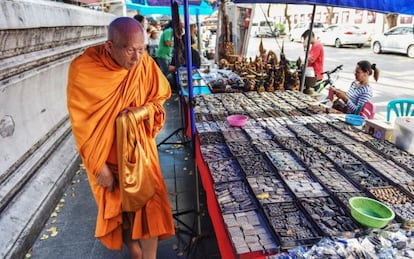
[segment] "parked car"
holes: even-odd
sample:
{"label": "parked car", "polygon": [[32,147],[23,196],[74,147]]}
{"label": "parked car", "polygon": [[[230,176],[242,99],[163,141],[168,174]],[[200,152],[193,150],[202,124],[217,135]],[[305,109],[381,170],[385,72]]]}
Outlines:
{"label": "parked car", "polygon": [[215,56],[216,36],[216,34],[211,34],[209,38],[208,44],[203,48],[203,53],[204,57],[205,57],[209,60],[213,60]]}
{"label": "parked car", "polygon": [[279,30],[275,28],[275,23],[272,21],[260,21],[254,29],[254,33],[255,37],[278,37],[280,36],[280,32]]}
{"label": "parked car", "polygon": [[355,45],[359,48],[363,47],[367,43],[369,36],[367,32],[359,27],[355,25],[341,25],[331,25],[324,29],[320,35],[319,39],[322,44],[326,45],[330,45],[334,46],[338,48],[342,47],[344,45]]}
{"label": "parked car", "polygon": [[218,25],[218,20],[217,16],[209,16],[204,19],[203,24],[206,28],[207,29],[211,31],[212,33],[216,33]]}
{"label": "parked car", "polygon": [[371,48],[375,54],[379,54],[385,52],[403,53],[404,54],[411,58],[414,58],[414,32],[412,26],[396,26],[381,34],[373,35],[371,42]]}
{"label": "parked car", "polygon": [[[302,35],[306,30],[310,28],[310,24],[303,23],[299,23],[295,25],[294,26],[289,33],[289,39],[292,41],[302,41]],[[324,28],[324,26],[323,24],[319,22],[315,22],[313,25],[313,29],[312,30],[315,35],[315,36],[318,40],[319,36],[319,35]]]}

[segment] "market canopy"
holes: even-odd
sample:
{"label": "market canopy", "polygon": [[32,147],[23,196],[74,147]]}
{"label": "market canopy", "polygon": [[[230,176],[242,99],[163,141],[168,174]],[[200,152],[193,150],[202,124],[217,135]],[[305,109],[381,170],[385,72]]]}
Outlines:
{"label": "market canopy", "polygon": [[[137,10],[143,15],[149,15],[154,14],[167,15],[171,16],[171,4],[170,0],[125,0],[126,8],[130,10]],[[211,15],[215,10],[215,6],[214,6],[205,0],[188,0],[189,11],[189,15]],[[183,6],[184,0],[176,0],[179,6],[179,10],[180,14],[184,14]]]}
{"label": "market canopy", "polygon": [[273,3],[296,4],[319,5],[339,7],[344,7],[360,9],[365,9],[378,12],[387,13],[394,13],[403,14],[414,15],[414,0],[233,0],[234,3]]}

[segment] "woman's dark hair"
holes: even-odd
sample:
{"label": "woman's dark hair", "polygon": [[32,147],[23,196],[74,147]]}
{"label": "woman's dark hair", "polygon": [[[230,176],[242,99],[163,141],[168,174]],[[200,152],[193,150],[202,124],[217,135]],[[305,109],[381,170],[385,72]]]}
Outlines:
{"label": "woman's dark hair", "polygon": [[[363,61],[359,61],[357,64],[363,72],[368,72],[370,76],[371,75],[373,74],[375,81],[378,81],[379,75],[379,69],[377,68],[375,63],[373,64],[366,60],[361,60]],[[374,70],[374,74],[373,72]]]}
{"label": "woman's dark hair", "polygon": [[301,36],[301,38],[305,39],[305,38],[309,37],[310,34],[312,39],[314,36],[315,38],[315,35],[313,31],[311,33],[310,29],[307,29]]}

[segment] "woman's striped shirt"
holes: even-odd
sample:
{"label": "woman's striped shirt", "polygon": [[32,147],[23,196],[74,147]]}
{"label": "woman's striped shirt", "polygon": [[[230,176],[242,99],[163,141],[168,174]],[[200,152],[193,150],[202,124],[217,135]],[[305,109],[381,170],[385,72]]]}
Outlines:
{"label": "woman's striped shirt", "polygon": [[359,109],[357,108],[361,107],[368,101],[372,98],[372,91],[371,87],[367,84],[368,85],[359,85],[358,81],[354,81],[351,85],[350,89],[348,90],[346,94],[348,98],[347,105],[347,113],[354,113]]}

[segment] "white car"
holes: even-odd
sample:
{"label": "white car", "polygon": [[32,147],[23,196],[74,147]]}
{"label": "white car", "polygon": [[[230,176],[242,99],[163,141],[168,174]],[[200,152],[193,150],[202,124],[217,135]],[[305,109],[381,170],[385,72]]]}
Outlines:
{"label": "white car", "polygon": [[379,54],[385,52],[403,53],[404,54],[411,58],[414,58],[414,34],[412,26],[396,26],[381,34],[373,35],[371,42],[371,48],[375,54]]}
{"label": "white car", "polygon": [[[310,28],[310,24],[303,23],[299,23],[295,25],[294,26],[289,33],[289,39],[292,41],[298,41],[300,42],[304,39],[302,39],[302,34],[307,30]],[[312,30],[315,35],[315,36],[318,40],[319,36],[319,35],[324,28],[324,26],[322,23],[316,22],[315,22]]]}
{"label": "white car", "polygon": [[354,45],[360,48],[364,46],[367,42],[369,37],[368,33],[364,30],[355,25],[341,25],[331,25],[324,29],[320,35],[319,39],[322,44],[334,46],[338,48],[342,47],[344,45]]}
{"label": "white car", "polygon": [[217,31],[218,21],[218,20],[217,16],[209,16],[204,19],[203,24],[206,28],[207,29],[214,33]]}
{"label": "white car", "polygon": [[278,37],[280,36],[280,32],[275,28],[275,23],[271,21],[261,21],[255,26],[254,33],[255,37]]}

